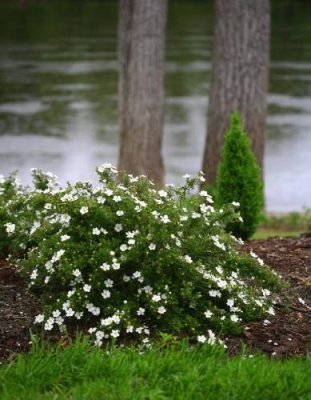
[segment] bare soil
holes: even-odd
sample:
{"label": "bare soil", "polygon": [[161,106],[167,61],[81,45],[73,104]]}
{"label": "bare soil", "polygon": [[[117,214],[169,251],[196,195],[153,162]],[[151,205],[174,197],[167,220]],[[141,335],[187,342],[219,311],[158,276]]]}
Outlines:
{"label": "bare soil", "polygon": [[[274,357],[304,356],[311,352],[311,236],[303,235],[299,238],[272,238],[265,240],[259,240],[249,241],[243,246],[243,250],[248,251],[252,250],[257,254],[273,269],[280,274],[290,285],[280,293],[280,301],[276,308],[276,315],[269,319],[269,323],[262,321],[250,323],[245,326],[241,335],[228,338],[227,342],[229,354],[236,354],[244,343],[253,351],[260,351]],[[27,352],[31,345],[31,333],[42,334],[33,323],[35,315],[40,314],[41,306],[39,299],[29,292],[26,285],[15,268],[0,260],[0,362],[13,359],[20,352]],[[57,336],[51,337],[52,340],[64,340]]]}

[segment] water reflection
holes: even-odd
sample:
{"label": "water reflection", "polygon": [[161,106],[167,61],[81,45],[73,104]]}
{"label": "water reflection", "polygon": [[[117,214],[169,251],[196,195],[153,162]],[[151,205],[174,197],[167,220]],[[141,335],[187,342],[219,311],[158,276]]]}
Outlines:
{"label": "water reflection", "polygon": [[[77,3],[52,1],[38,4],[32,3],[21,9],[12,3],[0,3],[0,173],[5,174],[18,168],[23,178],[29,182],[29,169],[33,166],[53,171],[65,181],[94,179],[94,166],[102,162],[117,163],[118,147],[117,106],[117,72],[116,39],[117,13],[116,3],[81,1]],[[311,71],[311,26],[306,15],[311,11],[311,3],[301,0],[294,2],[273,2],[272,56],[270,79],[268,134],[265,159],[266,203],[269,210],[285,211],[311,205]],[[168,182],[179,182],[184,173],[195,173],[200,169],[205,139],[208,91],[209,87],[212,22],[211,2],[171,3],[169,14],[166,71],[166,113],[164,147],[164,153]]]}

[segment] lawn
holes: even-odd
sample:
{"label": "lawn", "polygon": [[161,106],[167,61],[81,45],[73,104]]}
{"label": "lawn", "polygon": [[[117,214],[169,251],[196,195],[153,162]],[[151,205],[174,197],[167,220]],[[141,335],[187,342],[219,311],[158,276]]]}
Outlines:
{"label": "lawn", "polygon": [[36,344],[30,355],[20,355],[15,363],[5,365],[0,368],[0,396],[1,400],[36,399],[106,399],[195,399],[280,400],[311,399],[311,357],[290,359],[285,361],[271,360],[262,355],[242,355],[230,358],[219,347],[212,348],[208,345],[197,345],[192,347],[184,343],[154,348],[140,352],[131,348],[121,349],[112,348],[107,352],[95,347],[90,347],[85,340],[76,343],[65,348],[48,349]]}
{"label": "lawn", "polygon": [[281,237],[279,238],[292,237],[297,238],[303,233],[302,229],[301,231],[297,230],[282,230],[270,228],[259,228],[252,237],[251,239],[267,239],[271,237]]}

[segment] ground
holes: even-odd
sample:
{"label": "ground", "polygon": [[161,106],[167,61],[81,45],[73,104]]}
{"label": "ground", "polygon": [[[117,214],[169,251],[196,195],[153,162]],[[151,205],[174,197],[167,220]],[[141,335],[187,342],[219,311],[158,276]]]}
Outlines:
{"label": "ground", "polygon": [[[280,300],[276,308],[276,315],[269,322],[261,321],[249,323],[244,327],[243,332],[240,336],[227,338],[228,351],[231,355],[237,353],[243,343],[255,351],[259,350],[274,357],[295,356],[301,356],[311,353],[311,236],[303,235],[299,238],[272,238],[264,240],[253,240],[248,242],[243,246],[243,250],[252,250],[256,253],[272,268],[280,274],[290,285],[279,294]],[[41,307],[39,300],[27,290],[26,286],[18,274],[15,268],[0,260],[0,362],[13,359],[18,352],[29,350],[31,340],[29,332],[39,332],[33,324],[34,316],[40,313]]]}

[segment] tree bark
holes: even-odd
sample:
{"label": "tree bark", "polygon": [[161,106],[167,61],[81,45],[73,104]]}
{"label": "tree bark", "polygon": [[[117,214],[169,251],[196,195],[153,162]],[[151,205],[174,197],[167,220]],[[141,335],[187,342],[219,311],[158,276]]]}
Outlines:
{"label": "tree bark", "polygon": [[266,100],[268,75],[270,25],[270,9],[269,0],[215,0],[215,20],[212,62],[211,85],[209,96],[208,123],[208,130],[203,162],[203,168],[208,183],[215,183],[216,174],[225,133],[228,127],[230,120],[229,116],[232,111],[238,111],[241,115],[245,128],[251,139],[252,149],[261,168],[263,168],[263,162],[266,122]]}
{"label": "tree bark", "polygon": [[163,183],[164,171],[163,162],[161,153],[164,121],[164,103],[165,99],[164,82],[165,26],[166,28],[167,0],[119,0],[119,26],[118,30],[119,52],[119,114],[120,136],[119,169],[135,175],[145,174],[159,184]]}

